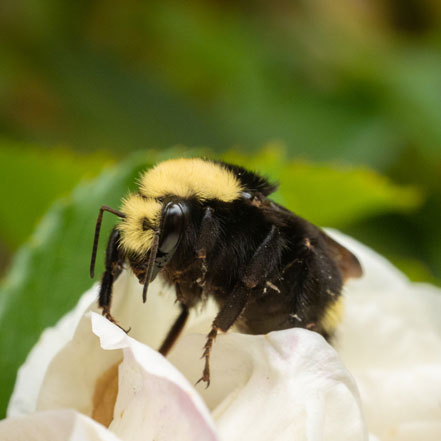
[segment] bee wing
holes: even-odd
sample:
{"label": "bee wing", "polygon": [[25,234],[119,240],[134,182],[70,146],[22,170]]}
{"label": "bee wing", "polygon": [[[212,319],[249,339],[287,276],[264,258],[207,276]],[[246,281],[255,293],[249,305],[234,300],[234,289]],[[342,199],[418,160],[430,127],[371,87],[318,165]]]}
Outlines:
{"label": "bee wing", "polygon": [[321,230],[321,235],[325,242],[328,247],[328,250],[335,261],[342,275],[344,281],[350,278],[358,278],[363,275],[363,271],[360,263],[357,257],[351,252],[329,236]]}
{"label": "bee wing", "polygon": [[309,231],[312,236],[319,236],[323,239],[324,245],[329,253],[331,258],[336,262],[337,266],[341,273],[343,282],[350,278],[360,278],[363,274],[362,266],[355,255],[343,246],[329,236],[317,226],[295,214],[286,208],[272,201],[268,201],[261,209],[265,214],[266,218],[271,222],[277,225],[280,224],[291,225],[296,229],[300,227],[303,232]]}

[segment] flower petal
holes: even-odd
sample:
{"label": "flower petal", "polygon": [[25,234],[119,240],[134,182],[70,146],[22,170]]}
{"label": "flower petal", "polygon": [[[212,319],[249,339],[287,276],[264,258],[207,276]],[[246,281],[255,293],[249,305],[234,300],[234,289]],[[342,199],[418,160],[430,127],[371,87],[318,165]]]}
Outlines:
{"label": "flower petal", "polygon": [[81,318],[92,303],[96,301],[97,295],[97,285],[85,293],[81,298],[76,307],[62,318],[55,327],[49,328],[44,331],[36,344],[28,355],[25,362],[20,368],[18,372],[14,390],[8,405],[7,414],[10,417],[30,414],[36,410],[37,400],[44,377],[51,362],[57,353],[64,347],[67,342],[71,340],[74,332]]}
{"label": "flower petal", "polygon": [[[255,441],[315,440],[367,440],[367,434],[364,424],[356,385],[334,350],[319,334],[302,329],[291,329],[284,331],[274,332],[264,336],[252,336],[232,333],[219,336],[213,348],[211,362],[211,384],[208,389],[198,388],[214,415],[221,439],[230,441],[248,439]],[[195,363],[205,339],[202,335],[186,335],[169,357],[192,382],[199,378],[202,368],[201,363]]]}
{"label": "flower petal", "polygon": [[57,411],[38,412],[28,416],[14,417],[9,418],[0,422],[0,439],[3,441],[15,441],[19,440],[34,441],[57,441],[61,440],[76,441],[121,441],[118,437],[98,423],[87,417],[77,412],[70,410],[61,410]]}
{"label": "flower petal", "polygon": [[[82,325],[82,330],[77,331],[84,336],[75,338],[79,342],[84,341],[88,349],[84,348],[77,353],[80,343],[67,344],[73,339],[81,318],[89,310],[98,310],[97,303],[99,285],[95,284],[92,288],[83,295],[74,310],[67,314],[53,327],[45,330],[19,370],[16,383],[8,407],[7,416],[15,416],[29,414],[37,409],[37,399],[45,377],[51,379],[46,381],[39,408],[61,408],[64,404],[76,408],[80,408],[88,414],[93,405],[91,396],[87,399],[89,403],[80,403],[76,400],[80,394],[80,389],[77,394],[73,391],[72,399],[69,403],[59,402],[57,406],[52,400],[57,393],[57,388],[62,382],[64,377],[71,375],[76,376],[83,374],[76,367],[79,354],[90,363],[83,364],[82,369],[86,370],[88,365],[92,366],[92,346],[96,351],[101,352],[99,345],[95,344],[96,337],[90,332],[90,323],[86,320]],[[112,312],[118,319],[122,326],[132,327],[130,335],[158,348],[173,320],[179,313],[179,308],[174,304],[175,296],[158,280],[150,285],[148,304],[143,306],[141,294],[142,287],[129,271],[124,271],[115,284],[113,292]],[[66,361],[62,362],[54,360],[61,350],[64,351],[60,358],[68,357]],[[102,369],[108,369],[107,363]],[[96,372],[97,376],[104,372]],[[52,399],[46,396],[52,394]],[[50,374],[46,373],[50,367]]]}
{"label": "flower petal", "polygon": [[100,379],[107,370],[122,359],[122,351],[102,351],[99,340],[91,331],[90,315],[82,317],[73,339],[68,343],[64,347],[55,357],[48,368],[38,397],[37,410],[44,410],[68,408],[72,408],[86,415],[93,416],[95,388]]}
{"label": "flower petal", "polygon": [[119,368],[119,391],[112,423],[109,428],[124,440],[139,441],[148,439],[163,440],[199,440],[216,441],[215,428],[208,410],[200,397],[180,372],[161,355],[152,349],[130,337],[121,330],[99,315],[92,313],[92,325],[94,333],[100,337],[101,347],[108,350],[123,349],[124,353],[124,359]]}
{"label": "flower petal", "polygon": [[359,387],[368,426],[381,440],[434,441],[441,439],[441,319],[441,290],[429,285],[411,282],[387,261],[373,251],[351,239],[334,232],[333,237],[353,251],[361,261],[365,274],[362,279],[349,282],[346,287],[345,314],[339,333],[337,348],[343,360],[354,376]]}
{"label": "flower petal", "polygon": [[[217,440],[213,423],[204,403],[193,388],[177,370],[161,355],[129,336],[119,328],[98,314],[92,312],[81,318],[72,340],[54,357],[47,370],[39,396],[37,408],[41,410],[69,408],[73,408],[87,415],[93,416],[104,423],[112,421],[111,428],[125,440],[147,439],[150,434],[152,439],[173,440],[178,432],[181,439]],[[152,339],[156,338],[153,328],[152,333],[144,337]],[[117,389],[112,386],[114,377],[117,381]],[[91,331],[91,317],[93,330],[95,334]],[[116,393],[118,397],[114,408]],[[146,332],[139,326],[140,332]],[[154,312],[155,308],[151,308],[150,313]],[[157,334],[158,339],[164,337]],[[140,324],[135,319],[134,324]],[[162,318],[157,314],[156,319]]]}

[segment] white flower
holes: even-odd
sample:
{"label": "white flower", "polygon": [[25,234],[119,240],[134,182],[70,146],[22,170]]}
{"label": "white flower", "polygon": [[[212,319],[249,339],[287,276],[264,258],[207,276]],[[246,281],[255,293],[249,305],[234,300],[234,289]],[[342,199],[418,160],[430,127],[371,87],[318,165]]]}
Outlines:
{"label": "white flower", "polygon": [[[365,247],[337,233],[332,234],[360,258],[365,271],[363,279],[349,282],[345,291],[347,309],[336,344],[341,357],[316,333],[301,329],[274,332],[264,336],[253,336],[231,333],[219,336],[214,346],[211,362],[212,382],[208,389],[192,386],[201,374],[203,364],[200,355],[210,323],[215,314],[212,304],[198,317],[194,317],[167,360],[152,349],[158,346],[179,311],[174,303],[174,296],[158,283],[152,284],[147,304],[142,304],[139,283],[124,272],[116,283],[112,311],[123,326],[132,326],[129,336],[95,312],[87,312],[96,301],[97,287],[85,294],[75,310],[62,319],[55,328],[46,330],[20,370],[8,411],[9,418],[0,423],[0,439],[135,440],[245,440],[261,441],[303,440],[312,441],[367,440],[368,436],[361,409],[363,407],[371,440],[440,440],[441,433],[441,291],[428,285],[412,284],[386,261]],[[362,407],[354,380],[344,366],[341,358],[354,376],[361,393]]]}

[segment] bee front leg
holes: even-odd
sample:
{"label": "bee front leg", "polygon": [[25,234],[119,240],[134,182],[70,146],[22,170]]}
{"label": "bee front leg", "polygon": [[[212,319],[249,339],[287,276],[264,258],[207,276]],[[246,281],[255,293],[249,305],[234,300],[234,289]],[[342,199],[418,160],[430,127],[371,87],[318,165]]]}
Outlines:
{"label": "bee front leg", "polygon": [[119,249],[120,232],[115,226],[110,235],[106,249],[105,270],[102,278],[98,301],[99,306],[102,310],[102,314],[110,321],[128,333],[130,329],[126,330],[121,327],[113,317],[110,312],[112,296],[113,284],[121,273],[122,272],[125,258],[124,257]]}

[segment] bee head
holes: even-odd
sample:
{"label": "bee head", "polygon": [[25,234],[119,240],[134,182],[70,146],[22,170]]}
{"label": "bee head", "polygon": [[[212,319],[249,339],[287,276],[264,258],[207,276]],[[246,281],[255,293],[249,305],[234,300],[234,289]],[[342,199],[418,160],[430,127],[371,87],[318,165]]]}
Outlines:
{"label": "bee head", "polygon": [[145,301],[148,284],[153,280],[161,269],[170,261],[177,249],[187,226],[190,209],[189,205],[185,200],[176,198],[166,198],[154,199],[136,194],[132,194],[124,201],[121,211],[125,216],[117,227],[121,233],[120,245],[129,258],[133,270],[140,282],[144,284],[143,297]]}

